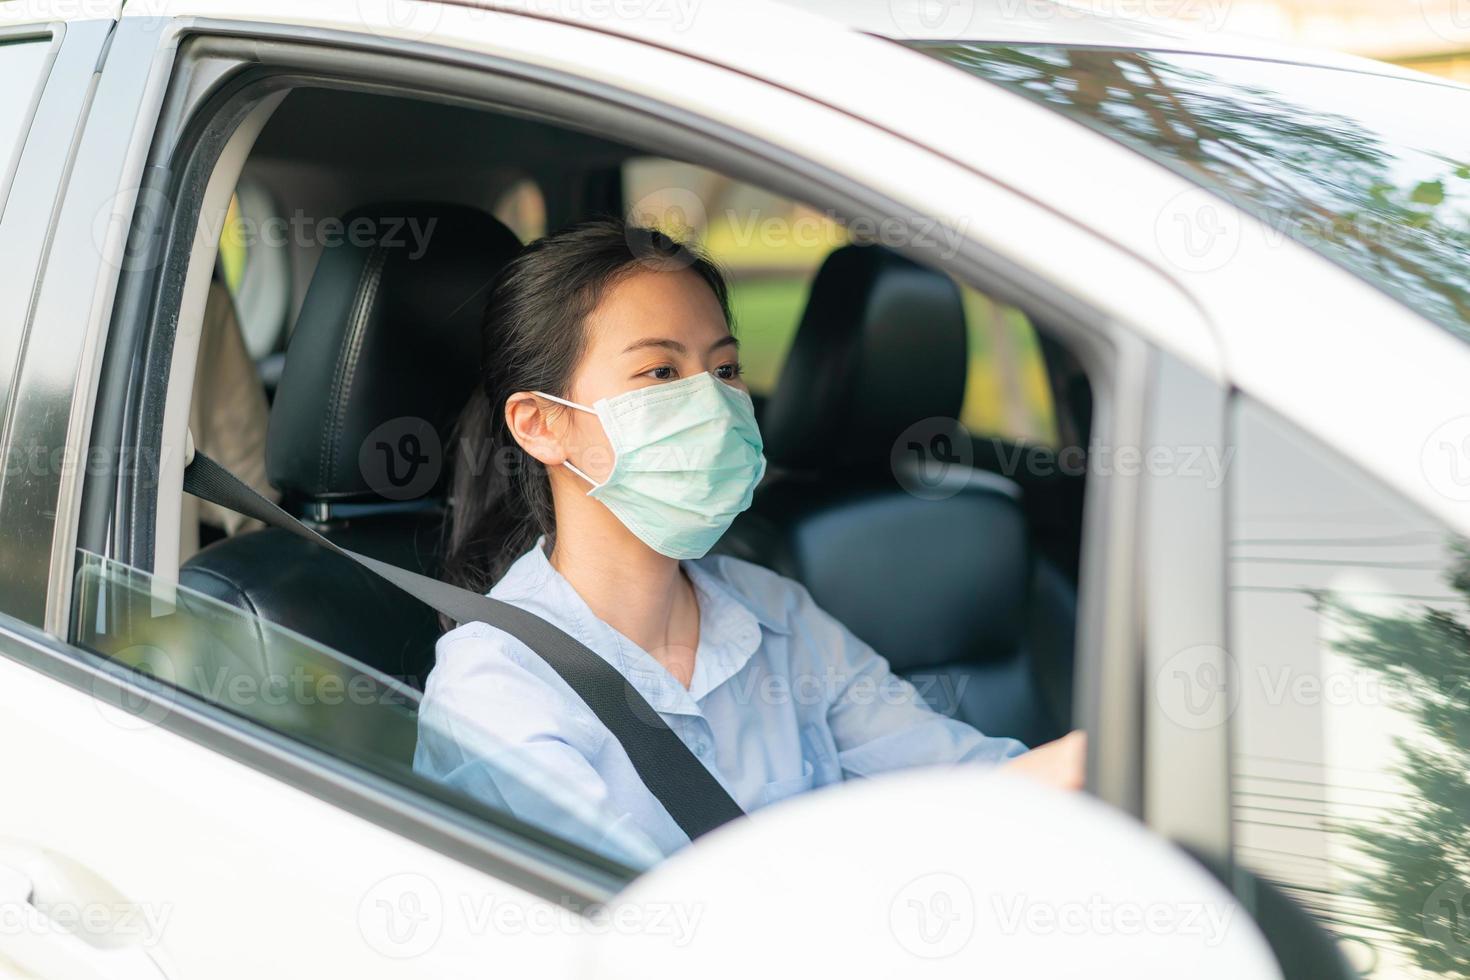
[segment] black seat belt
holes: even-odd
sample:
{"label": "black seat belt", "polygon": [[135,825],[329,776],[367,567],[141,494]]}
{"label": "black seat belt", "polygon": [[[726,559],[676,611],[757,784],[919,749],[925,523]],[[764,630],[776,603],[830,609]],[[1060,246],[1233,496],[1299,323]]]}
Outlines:
{"label": "black seat belt", "polygon": [[587,705],[624,748],[640,778],[691,840],[743,814],[741,808],[663,719],[616,668],[560,628],[525,609],[342,548],[287,513],[210,458],[196,451],[185,471],[183,489],[194,496],[304,538],[356,562],[457,623],[484,622],[514,636],[547,662]]}

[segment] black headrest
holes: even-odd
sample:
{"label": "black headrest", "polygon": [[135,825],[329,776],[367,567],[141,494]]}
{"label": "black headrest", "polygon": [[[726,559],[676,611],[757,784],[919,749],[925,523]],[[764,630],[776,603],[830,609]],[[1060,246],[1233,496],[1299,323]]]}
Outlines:
{"label": "black headrest", "polygon": [[766,454],[773,464],[794,469],[886,462],[898,436],[911,424],[930,417],[957,418],[963,401],[967,363],[967,339],[961,292],[949,277],[880,247],[849,245],[832,252],[816,275],[801,323],[776,387],[765,407],[762,426]]}
{"label": "black headrest", "polygon": [[[481,321],[494,277],[521,246],[515,235],[495,218],[475,208],[437,203],[389,203],[358,209],[343,218],[339,244],[324,248],[291,337],[284,370],[272,406],[267,443],[267,476],[286,496],[319,500],[406,499],[428,493],[442,482],[444,446],[456,418],[478,381]],[[393,453],[407,453],[413,479],[399,483],[403,471]]]}

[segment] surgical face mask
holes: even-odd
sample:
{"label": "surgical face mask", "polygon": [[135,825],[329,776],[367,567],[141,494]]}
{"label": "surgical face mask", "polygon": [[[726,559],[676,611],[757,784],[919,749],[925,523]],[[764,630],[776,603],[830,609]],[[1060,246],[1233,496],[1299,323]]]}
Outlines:
{"label": "surgical face mask", "polygon": [[656,552],[678,560],[705,556],[738,515],[750,505],[754,488],[764,474],[766,463],[750,395],[705,373],[685,379],[638,389],[598,401],[589,407],[537,391],[538,396],[598,416],[614,452],[613,467],[600,484],[568,461],[563,465],[593,486],[588,495],[604,503],[627,528]]}

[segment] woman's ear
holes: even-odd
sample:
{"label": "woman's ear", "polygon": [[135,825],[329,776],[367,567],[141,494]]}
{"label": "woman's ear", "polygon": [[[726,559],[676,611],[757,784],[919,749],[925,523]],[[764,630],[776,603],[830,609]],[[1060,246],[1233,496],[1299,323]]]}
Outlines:
{"label": "woman's ear", "polygon": [[560,466],[568,459],[563,438],[556,430],[561,427],[552,425],[552,417],[561,413],[558,406],[529,392],[518,392],[508,398],[505,407],[505,420],[510,434],[527,454],[548,467]]}

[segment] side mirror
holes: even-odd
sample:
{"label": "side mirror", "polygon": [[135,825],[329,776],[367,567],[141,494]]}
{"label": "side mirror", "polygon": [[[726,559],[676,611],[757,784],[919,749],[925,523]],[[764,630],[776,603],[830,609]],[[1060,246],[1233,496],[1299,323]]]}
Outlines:
{"label": "side mirror", "polygon": [[636,881],[607,908],[607,928],[592,945],[588,975],[599,980],[646,980],[667,977],[941,978],[1126,976],[1132,980],[1263,980],[1282,976],[1270,948],[1248,913],[1202,865],[1126,816],[1087,796],[1057,792],[1020,777],[982,770],[934,769],[835,786],[764,810],[707,836]]}

